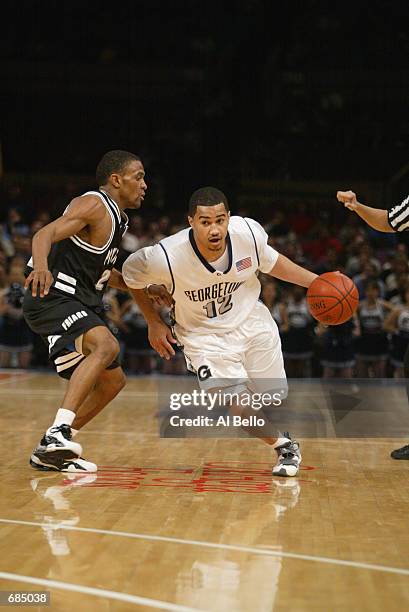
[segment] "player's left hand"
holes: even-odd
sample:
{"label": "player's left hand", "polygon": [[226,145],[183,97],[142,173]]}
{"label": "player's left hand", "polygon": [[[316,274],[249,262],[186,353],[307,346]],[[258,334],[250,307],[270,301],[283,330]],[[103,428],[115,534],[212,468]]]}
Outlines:
{"label": "player's left hand", "polygon": [[155,303],[160,306],[164,305],[171,308],[174,303],[174,301],[170,293],[169,293],[164,285],[160,285],[152,284],[147,288],[146,293],[151,300]]}
{"label": "player's left hand", "polygon": [[153,349],[164,359],[169,360],[176,353],[171,345],[177,342],[173,336],[170,328],[163,322],[156,321],[149,324],[148,331],[148,335],[149,341]]}

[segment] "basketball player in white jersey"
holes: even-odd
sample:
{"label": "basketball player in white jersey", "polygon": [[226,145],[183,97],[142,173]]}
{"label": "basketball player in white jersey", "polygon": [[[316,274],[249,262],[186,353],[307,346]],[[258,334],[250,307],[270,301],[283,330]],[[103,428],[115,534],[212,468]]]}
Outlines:
{"label": "basketball player in white jersey", "polygon": [[[409,195],[399,204],[394,206],[389,209],[377,209],[363,204],[358,201],[356,195],[352,190],[347,191],[337,191],[337,197],[338,201],[344,204],[345,207],[359,215],[369,226],[380,232],[396,232],[409,231]],[[391,457],[400,460],[409,460],[409,444],[391,452]],[[406,389],[409,400],[409,343],[404,356],[404,373],[406,381]]]}
{"label": "basketball player in white jersey", "polygon": [[[267,234],[259,223],[251,219],[230,215],[226,196],[220,191],[210,186],[198,190],[191,196],[188,217],[190,227],[162,240],[156,245],[139,250],[127,259],[123,267],[123,277],[138,303],[148,323],[150,344],[162,357],[169,359],[174,353],[172,345],[175,341],[169,328],[160,320],[144,290],[151,284],[164,285],[174,301],[175,336],[182,346],[189,369],[197,373],[201,387],[208,390],[219,386],[222,378],[226,387],[238,388],[243,381],[251,381],[251,391],[264,392],[272,382],[286,388],[284,367],[278,328],[267,308],[259,300],[261,286],[257,276],[258,271],[307,287],[317,276],[292,262],[269,246]],[[260,436],[277,450],[278,461],[272,472],[276,475],[291,476],[297,475],[301,458],[298,443],[292,440],[288,433],[278,438]]]}

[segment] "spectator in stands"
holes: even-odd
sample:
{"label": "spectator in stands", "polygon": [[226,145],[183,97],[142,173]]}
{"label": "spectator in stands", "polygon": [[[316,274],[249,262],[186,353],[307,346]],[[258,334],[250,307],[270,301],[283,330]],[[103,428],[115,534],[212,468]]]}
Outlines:
{"label": "spectator in stands", "polygon": [[328,272],[343,269],[343,266],[340,252],[333,247],[329,247],[324,257],[319,260],[314,270],[318,275]]}
{"label": "spectator in stands", "polygon": [[342,226],[339,232],[339,237],[341,241],[344,245],[355,245],[356,247],[364,242],[366,238],[366,233],[367,229],[363,227],[359,220],[356,216],[351,215],[344,219],[343,218]]}
{"label": "spectator in stands", "polygon": [[404,294],[403,304],[392,310],[386,318],[384,324],[384,329],[393,334],[390,355],[390,360],[394,368],[394,376],[397,378],[405,378],[404,367],[404,357],[409,341],[409,288],[407,288]]}
{"label": "spectator in stands", "polygon": [[289,328],[288,319],[288,312],[285,303],[280,299],[278,290],[277,283],[274,279],[270,280],[264,279],[262,285],[261,298],[264,304],[267,306],[279,329],[280,335],[287,332]]}
{"label": "spectator in stands", "polygon": [[290,293],[290,298],[287,303],[288,331],[282,335],[283,351],[286,371],[289,377],[298,378],[308,377],[311,373],[311,360],[313,353],[313,319],[309,311],[305,296],[305,292],[304,288],[297,286],[293,286]]}
{"label": "spectator in stands", "polygon": [[149,223],[143,242],[141,240],[141,248],[146,246],[150,246],[156,244],[166,236],[161,232],[160,227],[158,222],[153,221]]}
{"label": "spectator in stands", "polygon": [[26,261],[30,257],[31,251],[31,240],[30,236],[16,234],[13,239],[14,257],[22,257]]}
{"label": "spectator in stands", "polygon": [[6,286],[0,299],[0,313],[2,320],[0,331],[0,367],[9,367],[12,363],[12,359],[14,355],[16,365],[21,368],[26,368],[30,365],[32,350],[32,334],[25,321],[23,315],[22,306],[24,295],[24,280],[23,269],[18,266],[12,266],[9,273]]}
{"label": "spectator in stands", "polygon": [[365,243],[359,245],[357,252],[353,255],[350,256],[347,260],[345,269],[348,276],[353,277],[361,273],[366,265],[367,263],[371,263],[375,268],[378,275],[381,271],[381,265],[378,259],[373,255],[373,251],[369,244]]}
{"label": "spectator in stands", "polygon": [[306,265],[306,261],[302,247],[301,243],[296,239],[287,239],[283,241],[279,239],[275,239],[270,237],[267,243],[274,248],[278,248],[281,253],[292,260],[300,265],[304,266]]}
{"label": "spectator in stands", "polygon": [[321,364],[323,368],[323,378],[352,378],[355,361],[353,342],[354,337],[355,323],[354,318],[343,324],[329,327],[319,324],[317,328],[317,335],[321,338],[322,350]]}
{"label": "spectator in stands", "polygon": [[304,236],[308,234],[312,227],[314,223],[313,217],[311,214],[307,214],[307,208],[305,203],[302,202],[294,205],[294,211],[289,215],[288,220],[288,224],[294,233],[299,236]]}
{"label": "spectator in stands", "polygon": [[394,308],[389,303],[381,299],[379,295],[379,287],[377,281],[368,281],[366,288],[366,298],[360,302],[357,313],[357,318],[358,322],[357,329],[356,350],[356,373],[359,378],[367,377],[371,374],[376,377],[381,378],[385,377],[386,373],[386,366],[388,355],[388,342],[386,333],[383,327],[386,315]]}
{"label": "spectator in stands", "polygon": [[129,228],[122,241],[121,247],[126,253],[126,258],[130,254],[140,249],[144,241],[143,226],[143,222],[139,216],[131,216],[129,222]]}
{"label": "spectator in stands", "polygon": [[7,220],[5,224],[5,230],[12,239],[16,235],[22,235],[27,236],[29,233],[29,227],[23,220],[23,216],[21,210],[13,207],[8,210]]}
{"label": "spectator in stands", "polygon": [[397,288],[393,296],[389,298],[389,302],[393,307],[397,307],[403,305],[404,301],[405,292],[409,287],[409,281],[407,276],[408,275],[404,274],[397,277]]}
{"label": "spectator in stands", "polygon": [[47,211],[43,210],[39,212],[36,217],[36,220],[44,226],[48,224],[51,220],[50,213]]}
{"label": "spectator in stands", "polygon": [[265,229],[269,236],[276,238],[285,237],[290,233],[290,227],[286,220],[283,211],[277,210],[272,220],[265,225]]}
{"label": "spectator in stands", "polygon": [[393,296],[397,295],[398,291],[398,278],[406,277],[409,282],[409,267],[406,255],[399,254],[392,260],[392,264],[389,270],[386,270],[383,276],[386,290],[386,295],[388,299],[392,298]]}
{"label": "spectator in stands", "polygon": [[0,295],[2,295],[7,285],[7,277],[5,265],[5,261],[4,261],[0,263]]}
{"label": "spectator in stands", "polygon": [[170,219],[168,216],[164,215],[159,218],[158,223],[159,230],[161,234],[165,236],[169,236],[171,234],[170,227],[171,229],[171,224]]}
{"label": "spectator in stands", "polygon": [[32,236],[43,227],[44,227],[45,224],[43,220],[37,218],[31,223],[30,228],[30,233],[29,231],[30,236]]}
{"label": "spectator in stands", "polygon": [[369,282],[373,282],[377,284],[379,292],[379,296],[384,299],[385,293],[385,285],[379,277],[379,272],[376,266],[369,260],[365,265],[361,273],[353,277],[353,280],[358,289],[360,300],[364,299],[366,296],[366,288]]}
{"label": "spectator in stands", "polygon": [[329,248],[334,248],[339,254],[343,249],[343,245],[337,236],[330,233],[328,225],[321,221],[318,221],[311,230],[311,237],[302,242],[303,247],[305,252],[310,259],[315,262],[326,256]]}
{"label": "spectator in stands", "polygon": [[4,224],[0,224],[0,247],[2,251],[7,259],[11,259],[14,255],[15,251],[13,241]]}

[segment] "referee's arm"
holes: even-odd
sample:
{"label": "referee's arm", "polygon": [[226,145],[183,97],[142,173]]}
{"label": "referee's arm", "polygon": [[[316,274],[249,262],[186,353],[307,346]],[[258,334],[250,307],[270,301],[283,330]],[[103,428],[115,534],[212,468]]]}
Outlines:
{"label": "referee's arm", "polygon": [[337,197],[338,201],[344,204],[345,207],[357,213],[366,223],[377,231],[386,232],[392,232],[409,230],[409,197],[400,204],[388,210],[382,209],[378,209],[364,205],[358,201],[354,192],[350,191],[337,191]]}

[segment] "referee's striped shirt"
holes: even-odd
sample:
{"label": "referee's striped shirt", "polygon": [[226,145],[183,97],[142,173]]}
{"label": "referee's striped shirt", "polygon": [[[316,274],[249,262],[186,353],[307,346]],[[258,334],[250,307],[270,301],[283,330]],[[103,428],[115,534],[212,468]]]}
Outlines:
{"label": "referee's striped shirt", "polygon": [[401,232],[402,231],[409,230],[409,196],[400,204],[395,206],[388,210],[388,221],[393,230]]}

